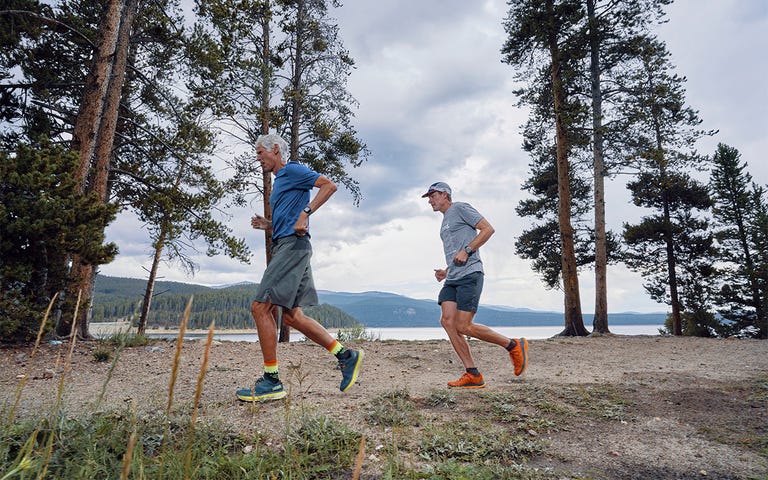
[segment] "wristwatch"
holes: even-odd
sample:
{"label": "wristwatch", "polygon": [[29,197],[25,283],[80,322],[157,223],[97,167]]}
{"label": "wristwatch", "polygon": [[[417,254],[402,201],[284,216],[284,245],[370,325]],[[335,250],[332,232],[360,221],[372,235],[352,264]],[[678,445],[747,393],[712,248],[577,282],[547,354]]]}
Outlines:
{"label": "wristwatch", "polygon": [[464,248],[464,250],[468,256],[471,256],[475,251],[468,245]]}
{"label": "wristwatch", "polygon": [[312,210],[310,206],[308,204],[303,210],[303,212],[307,214],[308,216],[312,214],[313,211]]}

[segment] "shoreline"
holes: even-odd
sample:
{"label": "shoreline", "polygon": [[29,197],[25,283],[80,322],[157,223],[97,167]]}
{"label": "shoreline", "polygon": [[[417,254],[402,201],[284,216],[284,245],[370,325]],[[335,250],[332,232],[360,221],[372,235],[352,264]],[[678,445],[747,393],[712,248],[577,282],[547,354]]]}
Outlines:
{"label": "shoreline", "polygon": [[[89,326],[90,333],[98,335],[115,335],[129,333],[136,334],[136,327],[130,326],[129,322],[91,322]],[[255,325],[252,329],[226,329],[214,328],[214,334],[234,334],[238,335],[245,334],[257,334]],[[167,335],[178,335],[180,330],[177,328],[172,329],[160,328],[147,328],[144,334]],[[184,334],[205,335],[208,333],[208,329],[186,329]],[[327,328],[328,333],[336,333],[341,329],[335,328]]]}
{"label": "shoreline", "polygon": [[[364,331],[360,333],[359,339],[375,340],[448,340],[447,334],[444,329],[438,326],[424,327],[412,327],[408,326],[394,327],[373,327],[365,326]],[[524,337],[529,339],[543,339],[557,337],[562,331],[563,325],[507,326],[488,326],[495,331],[511,338]],[[657,337],[663,336],[663,325],[657,324],[637,324],[633,325],[613,325],[610,334],[617,336],[634,336]],[[258,333],[255,327],[246,329],[214,329],[214,336],[220,340],[253,342],[257,340]],[[128,329],[127,324],[123,324],[119,328],[112,324],[97,325],[90,330],[94,336],[105,338],[113,335],[128,334],[135,334],[135,328]],[[179,328],[154,328],[146,330],[145,335],[154,338],[172,339],[179,336]],[[208,333],[208,329],[187,329],[184,333],[184,339],[198,339],[206,337]],[[304,336],[298,330],[292,329],[290,342],[302,341]],[[327,328],[328,333],[335,337],[347,330],[343,328]]]}

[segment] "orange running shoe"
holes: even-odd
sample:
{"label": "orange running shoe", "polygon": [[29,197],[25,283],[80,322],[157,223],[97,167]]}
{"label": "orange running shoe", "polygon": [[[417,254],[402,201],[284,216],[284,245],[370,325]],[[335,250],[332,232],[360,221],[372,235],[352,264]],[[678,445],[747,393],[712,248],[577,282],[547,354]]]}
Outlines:
{"label": "orange running shoe", "polygon": [[449,388],[457,388],[474,389],[485,388],[486,385],[483,380],[482,373],[476,376],[466,372],[457,380],[448,382]]}
{"label": "orange running shoe", "polygon": [[516,345],[509,353],[510,358],[514,366],[514,372],[515,376],[522,375],[526,370],[528,362],[528,341],[524,338],[516,339]]}

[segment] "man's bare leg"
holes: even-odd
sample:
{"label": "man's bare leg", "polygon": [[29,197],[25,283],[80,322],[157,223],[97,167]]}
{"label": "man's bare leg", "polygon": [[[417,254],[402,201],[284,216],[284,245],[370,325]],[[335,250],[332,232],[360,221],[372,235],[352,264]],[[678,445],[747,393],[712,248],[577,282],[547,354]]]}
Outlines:
{"label": "man's bare leg", "polygon": [[333,344],[335,340],[325,328],[318,322],[314,319],[305,315],[300,307],[295,308],[283,313],[283,321],[290,327],[295,329],[301,333],[306,337],[317,344],[327,349]]}
{"label": "man's bare leg", "polygon": [[466,370],[467,369],[476,367],[467,341],[464,335],[460,333],[458,328],[459,324],[458,316],[462,313],[470,313],[457,311],[457,302],[443,301],[441,304],[441,324],[447,333],[450,341]]}

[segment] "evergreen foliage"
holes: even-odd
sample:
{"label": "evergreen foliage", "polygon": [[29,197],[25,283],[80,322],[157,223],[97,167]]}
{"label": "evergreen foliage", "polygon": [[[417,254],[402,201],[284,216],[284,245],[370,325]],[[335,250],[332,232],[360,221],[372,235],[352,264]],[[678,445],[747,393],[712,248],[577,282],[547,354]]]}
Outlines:
{"label": "evergreen foliage", "polygon": [[[510,1],[511,8],[505,23],[509,37],[503,49],[504,61],[516,67],[517,77],[524,85],[517,93],[521,104],[529,107],[531,113],[523,131],[524,139],[523,149],[531,156],[530,177],[522,186],[532,196],[520,202],[516,210],[519,216],[531,218],[536,223],[524,231],[516,242],[516,251],[521,257],[531,259],[535,270],[541,274],[544,284],[549,288],[559,288],[562,267],[557,214],[558,202],[553,98],[548,57],[533,54],[533,44],[544,41],[547,22],[557,25],[562,35],[560,65],[563,87],[567,92],[562,117],[567,126],[569,155],[573,158],[570,179],[570,187],[577,265],[581,267],[594,263],[597,218],[592,226],[586,215],[595,208],[588,179],[591,175],[596,185],[602,181],[599,177],[612,175],[625,161],[626,122],[615,89],[616,79],[626,75],[637,54],[630,46],[647,33],[652,22],[663,16],[660,8],[670,0],[628,0],[620,2],[592,1],[593,12],[582,2],[565,1],[553,2],[554,17],[547,19],[541,2]],[[617,262],[620,258],[620,238],[609,230],[605,235],[606,262]],[[596,164],[598,147],[602,168],[590,169]],[[532,18],[528,28],[521,28],[526,17]]]}
{"label": "evergreen foliage", "polygon": [[[285,0],[277,2],[242,2],[234,4],[220,0],[198,0],[195,7],[199,17],[187,49],[195,68],[195,75],[188,81],[188,88],[197,102],[209,106],[212,120],[218,122],[234,142],[248,146],[250,151],[230,161],[236,172],[232,185],[242,203],[248,195],[263,194],[262,172],[254,160],[255,140],[265,127],[277,132],[290,143],[290,160],[301,161],[349,190],[357,203],[361,196],[358,184],[349,174],[349,169],[360,166],[369,153],[352,126],[356,101],[346,89],[346,81],[355,63],[341,42],[338,27],[328,15],[329,5],[338,6],[337,2],[324,0]],[[267,35],[268,51],[264,50]]]}
{"label": "evergreen foliage", "polygon": [[720,247],[720,259],[724,264],[718,301],[720,314],[732,323],[731,330],[734,334],[754,336],[760,338],[768,338],[768,248],[768,221],[768,200],[765,189],[752,181],[752,177],[747,171],[747,162],[741,162],[741,156],[737,149],[720,143],[713,157],[714,166],[710,181],[710,188],[714,202],[713,213],[717,240]]}
{"label": "evergreen foliage", "polygon": [[[538,2],[530,0],[510,2],[510,9],[504,24],[508,37],[502,49],[504,61],[517,68],[519,78],[527,72],[530,79],[541,80],[542,89],[530,84],[527,90],[519,93],[524,99],[537,99],[534,110],[539,113],[539,117],[533,116],[532,123],[554,132],[555,143],[552,149],[549,142],[539,143],[539,150],[554,157],[557,197],[557,224],[560,238],[561,284],[564,294],[565,328],[561,335],[588,335],[583,323],[579,286],[576,232],[574,226],[574,195],[571,189],[574,173],[572,153],[573,146],[583,141],[583,136],[573,127],[587,110],[577,96],[573,96],[572,79],[576,73],[577,61],[571,50],[574,30],[584,15],[579,2],[572,0]],[[543,258],[553,258],[550,253]]]}
{"label": "evergreen foliage", "polygon": [[51,298],[64,288],[67,275],[67,253],[76,252],[95,265],[109,263],[117,252],[117,247],[113,243],[104,244],[104,228],[114,217],[117,207],[111,204],[104,204],[92,196],[81,194],[72,174],[78,159],[61,148],[45,143],[38,148],[20,144],[14,154],[0,150],[0,336],[5,340],[30,340],[35,336]]}
{"label": "evergreen foliage", "polygon": [[[540,274],[545,286],[552,289],[561,289],[561,246],[557,216],[557,173],[553,154],[538,156],[530,165],[531,177],[523,183],[522,188],[530,193],[533,197],[521,200],[516,208],[516,213],[522,217],[533,217],[539,221],[523,231],[515,243],[515,252],[523,258],[532,260],[532,268]],[[589,187],[582,177],[574,175],[571,179],[571,189],[573,204],[573,212],[577,225],[582,226],[574,231],[577,265],[582,266],[590,264],[594,259],[594,251],[592,247],[593,233],[583,223],[583,216],[589,209]],[[618,250],[618,242],[611,235],[612,251]],[[543,145],[538,142],[526,141],[526,148],[533,148],[533,145]],[[530,134],[530,130],[526,129],[526,135]],[[532,156],[537,154],[531,151]]]}
{"label": "evergreen foliage", "polygon": [[[176,261],[192,272],[196,267],[189,255],[196,240],[204,240],[209,255],[221,253],[246,262],[250,256],[244,240],[233,236],[219,207],[228,191],[209,165],[215,139],[200,111],[184,104],[178,86],[189,73],[185,68],[184,47],[186,36],[178,0],[161,0],[143,5],[132,25],[126,76],[122,88],[114,142],[109,140],[108,165],[101,169],[91,168],[80,179],[88,191],[98,184],[106,186],[99,196],[103,202],[112,199],[124,210],[133,210],[148,227],[149,238],[168,261]],[[74,127],[84,104],[84,87],[101,35],[100,22],[108,2],[65,0],[50,6],[27,0],[10,0],[10,5],[17,13],[0,16],[3,27],[0,43],[11,47],[0,52],[0,80],[3,84],[0,111],[5,122],[0,130],[0,138],[7,146],[24,139],[33,144],[46,137],[63,144],[70,143]],[[70,293],[82,289],[85,307],[92,286],[84,270],[93,270],[94,265],[86,264],[70,252],[76,260],[69,283]],[[87,309],[81,307],[83,331],[87,335]],[[95,169],[104,172],[96,181]]]}
{"label": "evergreen foliage", "polygon": [[684,78],[673,74],[668,53],[663,43],[647,38],[638,48],[638,68],[622,79],[621,87],[626,94],[625,110],[632,115],[627,135],[632,165],[639,173],[628,185],[634,204],[652,211],[636,224],[624,223],[624,239],[628,247],[624,257],[627,265],[645,277],[644,287],[652,298],[670,305],[672,310],[672,334],[682,335],[682,313],[708,312],[712,306],[712,280],[715,274],[714,261],[716,254],[713,235],[704,214],[712,205],[706,185],[693,178],[689,171],[703,168],[706,163],[694,150],[694,143],[703,135],[712,134],[696,128],[701,123],[696,111],[685,105]]}
{"label": "evergreen foliage", "polygon": [[[524,139],[523,148],[531,158],[529,179],[521,186],[533,196],[522,200],[516,208],[517,215],[534,218],[536,222],[515,241],[516,253],[524,258],[533,260],[533,268],[540,274],[547,288],[562,288],[562,245],[558,215],[558,194],[557,150],[555,142],[555,113],[552,74],[552,59],[547,48],[548,35],[559,35],[564,46],[573,44],[574,38],[568,33],[584,16],[576,1],[560,2],[553,7],[556,11],[550,18],[542,2],[518,1],[512,3],[504,25],[509,38],[502,49],[503,61],[514,67],[517,79],[525,83],[516,93],[520,104],[530,108],[529,118],[523,130]],[[576,127],[578,119],[584,120],[586,107],[575,93],[578,86],[574,82],[578,77],[578,59],[571,56],[573,52],[566,47],[560,57],[561,86],[565,91],[561,110],[569,156],[578,145],[589,141]],[[575,248],[578,253],[576,263],[581,266],[590,262],[589,231],[582,228],[584,214],[589,211],[588,197],[590,190],[584,178],[571,167],[569,178],[571,220],[576,227],[573,233]]]}

